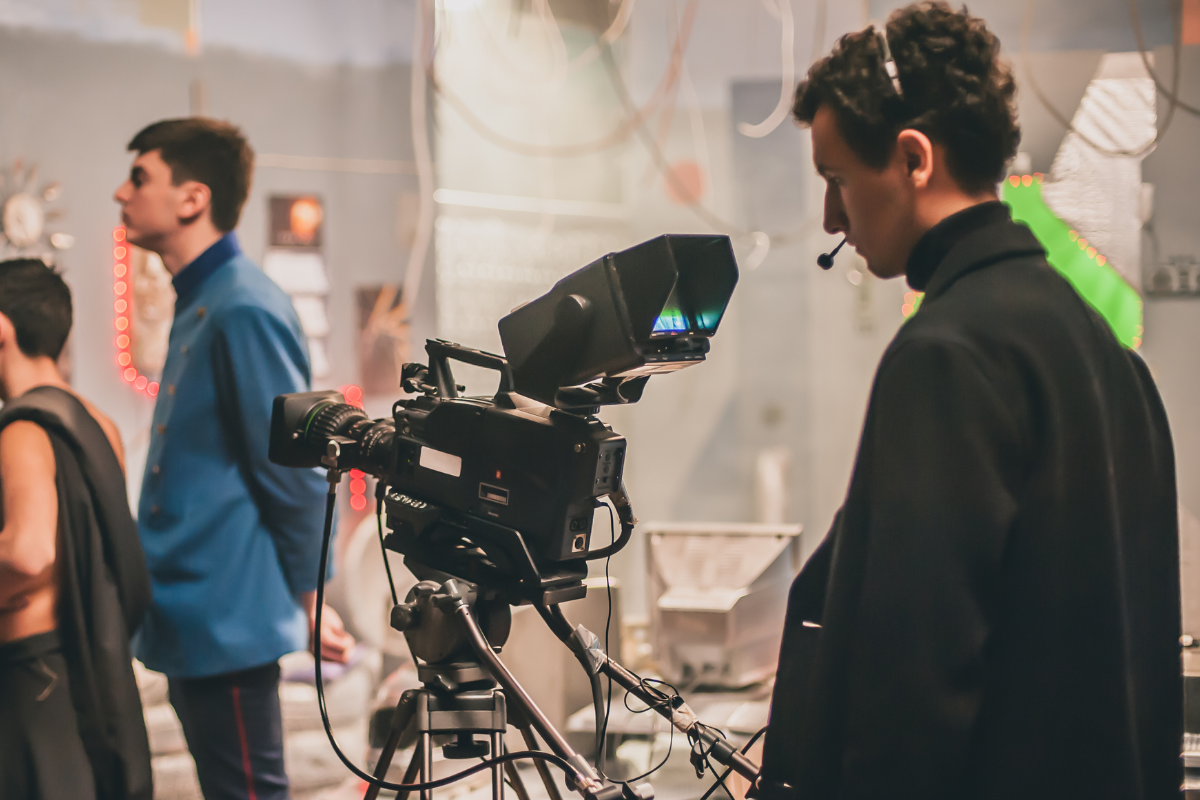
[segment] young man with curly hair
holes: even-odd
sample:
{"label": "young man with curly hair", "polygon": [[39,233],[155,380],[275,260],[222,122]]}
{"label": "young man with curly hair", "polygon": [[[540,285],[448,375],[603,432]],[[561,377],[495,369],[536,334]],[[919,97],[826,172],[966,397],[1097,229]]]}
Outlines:
{"label": "young man with curly hair", "polygon": [[878,367],[848,494],[830,532],[793,585],[758,793],[764,798],[1163,798],[1180,796],[1182,717],[1178,536],[1172,442],[1161,402],[1146,366],[1051,266],[1033,233],[1012,220],[996,189],[1019,142],[1012,74],[984,21],[941,3],[920,3],[894,12],[885,26],[846,35],[796,89],[794,116],[811,129],[814,163],[826,183],[824,229],[843,234],[879,278],[904,277],[925,300],[896,335]]}

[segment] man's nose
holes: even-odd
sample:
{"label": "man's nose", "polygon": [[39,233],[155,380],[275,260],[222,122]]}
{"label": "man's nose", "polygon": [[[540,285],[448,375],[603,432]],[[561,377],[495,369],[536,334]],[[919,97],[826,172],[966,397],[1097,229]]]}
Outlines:
{"label": "man's nose", "polygon": [[823,229],[831,235],[845,232],[848,224],[843,207],[838,198],[827,192],[825,198],[823,220]]}
{"label": "man's nose", "polygon": [[120,185],[114,193],[113,198],[115,201],[123,205],[127,200],[129,196],[129,192],[127,190],[129,186],[129,180]]}
{"label": "man's nose", "polygon": [[823,227],[824,231],[830,234],[839,234],[846,232],[847,223],[844,213],[839,209],[832,209],[827,205],[825,211],[823,221]]}

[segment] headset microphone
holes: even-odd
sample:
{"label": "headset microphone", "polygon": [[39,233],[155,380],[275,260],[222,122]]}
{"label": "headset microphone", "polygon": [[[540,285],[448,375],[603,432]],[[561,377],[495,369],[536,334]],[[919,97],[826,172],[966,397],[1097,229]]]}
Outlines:
{"label": "headset microphone", "polygon": [[833,266],[835,256],[846,243],[846,237],[829,253],[824,253],[818,256],[817,263],[822,269],[827,270]]}

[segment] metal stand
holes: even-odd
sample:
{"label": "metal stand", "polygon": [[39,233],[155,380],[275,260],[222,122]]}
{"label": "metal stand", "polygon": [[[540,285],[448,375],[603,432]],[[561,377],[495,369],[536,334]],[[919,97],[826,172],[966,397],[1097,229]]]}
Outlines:
{"label": "metal stand", "polygon": [[[511,721],[520,731],[529,750],[538,750],[537,731],[550,751],[570,768],[569,785],[586,800],[654,800],[650,785],[609,784],[561,735],[492,649],[472,613],[467,596],[455,578],[442,584],[421,582],[410,594],[410,601],[393,609],[392,626],[403,631],[414,653],[425,652],[434,660],[419,667],[423,688],[405,692],[398,704],[373,777],[384,780],[395,752],[406,735],[417,744],[402,783],[411,785],[418,776],[421,784],[432,782],[433,736],[452,735],[455,741],[442,745],[446,758],[496,757],[504,751],[503,737],[510,720],[506,697],[514,703]],[[753,781],[759,769],[717,732],[703,725],[680,697],[672,700],[653,690],[602,652],[594,633],[572,627],[558,605],[538,605],[538,610],[555,634],[566,643],[594,676],[602,672],[706,748],[706,755]],[[504,777],[507,773],[519,800],[529,800],[528,792],[512,762],[490,765],[493,800],[503,800]],[[562,795],[544,763],[535,761],[550,800],[562,800]],[[372,783],[364,800],[376,800],[379,786]],[[420,800],[432,800],[431,788],[422,788]],[[410,792],[401,790],[398,800],[405,800]],[[489,741],[476,741],[475,735],[487,736]]]}
{"label": "metal stand", "polygon": [[[498,755],[504,751],[503,738],[508,722],[504,693],[475,665],[456,665],[450,670],[422,667],[425,688],[404,692],[397,706],[373,776],[384,780],[397,748],[406,734],[416,737],[416,746],[402,782],[406,784],[432,782],[433,737],[437,735],[454,735],[454,741],[443,746],[443,754],[449,759],[467,759]],[[493,800],[503,800],[504,776],[506,771],[520,800],[528,800],[529,796],[516,769],[509,764],[491,766]],[[373,783],[365,794],[365,800],[375,800],[380,788]],[[432,790],[420,790],[421,800],[431,800]],[[401,791],[397,800],[403,800],[410,793]],[[476,735],[487,736],[487,741],[476,741]],[[461,689],[458,680],[470,685]]]}

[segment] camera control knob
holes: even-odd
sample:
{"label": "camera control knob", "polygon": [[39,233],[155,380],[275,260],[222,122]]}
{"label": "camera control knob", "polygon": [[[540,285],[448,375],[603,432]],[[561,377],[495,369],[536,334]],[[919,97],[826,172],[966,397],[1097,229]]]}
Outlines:
{"label": "camera control knob", "polygon": [[391,613],[390,622],[391,626],[398,631],[402,632],[412,626],[416,620],[416,609],[408,603],[394,606]]}

